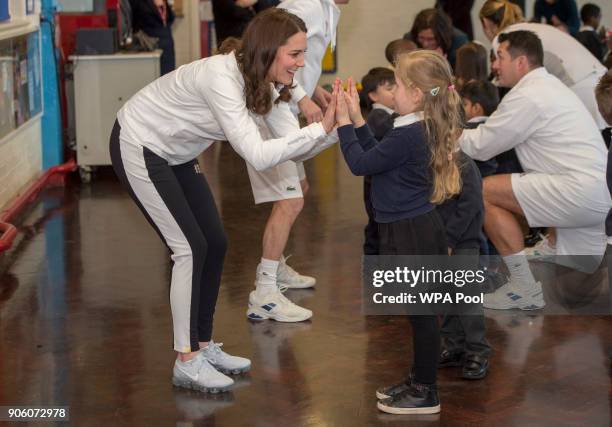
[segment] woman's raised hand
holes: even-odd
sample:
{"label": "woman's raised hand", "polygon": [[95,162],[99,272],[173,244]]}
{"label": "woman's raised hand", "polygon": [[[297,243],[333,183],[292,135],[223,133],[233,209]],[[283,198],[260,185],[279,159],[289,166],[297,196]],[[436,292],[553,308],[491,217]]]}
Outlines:
{"label": "woman's raised hand", "polygon": [[347,83],[347,92],[344,93],[344,97],[348,108],[348,112],[351,120],[353,124],[357,127],[361,127],[365,124],[365,120],[364,120],[361,112],[359,96],[355,83],[352,77],[349,77]]}
{"label": "woman's raised hand", "polygon": [[338,87],[335,82],[333,89],[330,101],[325,112],[323,119],[321,123],[325,129],[326,133],[330,133],[334,128],[336,124],[336,107],[338,95]]}

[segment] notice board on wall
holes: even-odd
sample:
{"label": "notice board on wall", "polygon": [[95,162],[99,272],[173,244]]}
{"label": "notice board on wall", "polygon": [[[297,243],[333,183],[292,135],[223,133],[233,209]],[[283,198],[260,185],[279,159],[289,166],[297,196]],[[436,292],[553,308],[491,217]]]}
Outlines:
{"label": "notice board on wall", "polygon": [[39,31],[7,39],[0,40],[0,139],[23,124],[42,111],[42,84],[40,50]]}

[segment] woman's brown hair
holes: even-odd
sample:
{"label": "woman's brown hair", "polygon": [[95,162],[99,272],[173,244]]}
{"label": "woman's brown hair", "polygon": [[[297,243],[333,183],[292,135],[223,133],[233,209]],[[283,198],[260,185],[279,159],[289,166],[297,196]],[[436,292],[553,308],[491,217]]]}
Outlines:
{"label": "woman's brown hair", "polygon": [[524,21],[522,11],[518,5],[509,2],[505,0],[487,0],[485,2],[480,10],[479,15],[481,21],[485,18],[497,25],[498,29],[498,33],[500,32],[509,26]]}
{"label": "woman's brown hair", "polygon": [[[245,30],[241,40],[233,38],[225,39],[218,52],[224,54],[235,51],[236,59],[245,83],[244,89],[247,109],[255,114],[264,115],[272,109],[272,95],[270,87],[271,82],[268,77],[269,70],[276,56],[277,50],[286,43],[289,38],[300,32],[306,33],[307,29],[303,20],[283,9],[275,8],[270,8],[256,15],[251,21]],[[290,87],[284,86],[280,91],[280,98],[276,101],[289,101],[291,97]]]}
{"label": "woman's brown hair", "polygon": [[451,20],[441,9],[433,8],[421,10],[415,17],[411,31],[412,40],[418,44],[418,34],[423,31],[431,28],[439,48],[445,53],[449,51],[452,45],[453,29]]}
{"label": "woman's brown hair", "polygon": [[427,139],[431,154],[430,166],[432,171],[433,185],[430,201],[435,204],[443,203],[447,199],[459,193],[461,189],[460,171],[454,154],[457,148],[457,141],[461,131],[461,100],[453,84],[453,76],[450,66],[445,58],[437,52],[428,50],[418,50],[400,56],[397,63],[396,74],[406,88],[417,87],[423,94],[423,110]]}

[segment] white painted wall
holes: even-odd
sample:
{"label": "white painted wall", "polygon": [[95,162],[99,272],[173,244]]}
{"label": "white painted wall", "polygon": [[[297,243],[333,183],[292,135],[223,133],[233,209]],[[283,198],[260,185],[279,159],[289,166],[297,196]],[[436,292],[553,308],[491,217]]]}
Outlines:
{"label": "white painted wall", "polygon": [[191,62],[200,58],[199,12],[199,0],[183,0],[183,17],[177,17],[172,27],[175,44],[176,63],[176,67]]}

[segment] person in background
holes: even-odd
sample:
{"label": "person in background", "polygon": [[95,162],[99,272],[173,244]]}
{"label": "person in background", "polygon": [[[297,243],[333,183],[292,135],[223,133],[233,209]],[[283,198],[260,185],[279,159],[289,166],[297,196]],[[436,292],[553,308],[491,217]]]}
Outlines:
{"label": "person in background", "polygon": [[[459,150],[455,155],[460,168],[462,188],[459,194],[447,200],[436,208],[445,226],[449,255],[460,256],[461,266],[474,270],[479,269],[479,260],[484,241],[483,231],[484,211],[482,188],[482,178],[475,162]],[[442,318],[442,323],[440,331],[442,342],[439,364],[439,368],[462,366],[462,378],[467,379],[481,379],[486,376],[489,364],[488,359],[491,349],[485,337],[485,324],[482,304],[474,312],[457,314],[445,314]]]}
{"label": "person in background", "polygon": [[487,61],[487,50],[480,43],[474,42],[469,42],[458,49],[454,72],[456,80],[457,88],[460,92],[464,84],[472,80],[486,80],[488,76]]}
{"label": "person in background", "polygon": [[451,66],[454,67],[457,49],[461,46],[469,41],[468,36],[457,28],[453,27],[451,20],[442,10],[434,8],[421,10],[415,17],[411,31],[404,35],[404,39],[411,40],[415,42],[420,48],[437,51],[446,56]]}
{"label": "person in background", "polygon": [[597,108],[594,93],[594,89],[597,83],[606,70],[602,64],[583,46],[574,38],[550,25],[535,23],[526,23],[520,10],[517,6],[505,0],[486,0],[479,13],[484,33],[492,43],[494,52],[498,52],[498,34],[520,30],[529,31],[535,33],[542,43],[544,52],[544,66],[546,70],[560,80],[578,96],[591,114],[600,129],[604,129],[606,125]]}
{"label": "person in background", "polygon": [[473,40],[473,28],[471,16],[471,10],[475,0],[437,0],[436,7],[442,8],[442,9],[451,19],[454,26],[465,33],[468,36],[469,40]]}
{"label": "person in background", "polygon": [[587,3],[580,9],[580,14],[583,25],[576,37],[579,42],[584,46],[598,59],[603,63],[605,51],[606,51],[605,40],[605,29],[602,27],[602,33],[598,32],[602,16],[600,7],[591,3]]}
{"label": "person in background", "polygon": [[[315,287],[317,278],[301,274],[287,264],[287,258],[284,253],[293,226],[304,206],[304,197],[310,188],[302,162],[287,161],[263,171],[257,170],[247,163],[247,169],[255,204],[272,203],[272,208],[263,232],[261,257],[255,271],[255,290],[249,296],[247,317],[252,320],[272,319],[285,322],[306,320],[312,316],[312,311],[293,305],[277,306],[274,310],[266,311],[275,294],[277,299],[281,295],[280,286],[291,289],[302,289]],[[338,4],[348,4],[350,0],[284,0],[276,7],[298,17],[305,23],[307,30],[307,50],[304,54],[304,66],[292,68],[293,80],[292,96],[290,107],[295,116],[301,111],[306,120],[310,124],[321,120],[331,98],[331,94],[317,84],[322,72],[322,60],[328,46],[335,48],[337,27],[341,13]]]}
{"label": "person in background", "polygon": [[[508,282],[494,292],[483,297],[485,308],[535,310],[545,306],[541,283],[535,280],[526,256],[523,234],[517,215],[524,217],[530,227],[557,227],[556,255],[586,255],[575,267],[588,272],[599,264],[605,250],[604,219],[610,207],[610,199],[604,182],[605,168],[603,143],[595,122],[579,98],[558,79],[547,72],[543,65],[544,52],[541,41],[534,32],[519,30],[499,34],[497,59],[492,66],[497,70],[499,85],[512,88],[486,122],[475,129],[464,130],[460,138],[460,146],[465,153],[478,160],[487,160],[514,147],[525,173],[489,176],[484,181],[485,219],[485,231],[502,257],[510,274]],[[556,257],[556,262],[567,262],[567,258]]]}
{"label": "person in background", "polygon": [[217,46],[221,46],[224,40],[229,37],[233,37],[240,38],[246,27],[252,18],[258,13],[268,8],[276,6],[280,0],[212,0],[213,14],[214,16],[215,30],[217,38]]}
{"label": "person in background", "polygon": [[[393,127],[393,121],[399,115],[394,111],[395,107],[393,95],[395,88],[395,77],[393,71],[387,68],[377,67],[370,70],[362,79],[362,89],[360,93],[361,105],[367,114],[367,122],[377,141],[381,141],[384,137]],[[375,215],[371,199],[371,176],[367,175],[364,178],[364,204],[368,218],[368,222],[364,230],[364,242],[363,251],[364,255],[379,255],[378,225],[374,219]]]}
{"label": "person in background", "polygon": [[396,39],[388,43],[385,49],[385,56],[390,65],[394,68],[396,59],[400,54],[409,52],[417,49],[418,47],[412,40],[400,39]]}
{"label": "person in background", "polygon": [[[468,129],[475,129],[481,124],[486,122],[487,118],[496,110],[499,103],[499,97],[497,88],[491,83],[485,80],[471,80],[464,85],[460,90],[466,122],[464,126]],[[498,163],[495,157],[486,161],[475,160],[475,162],[483,179],[497,172]]]}
{"label": "person in background", "polygon": [[577,6],[575,0],[536,0],[534,6],[533,21],[540,23],[543,17],[548,25],[552,25],[574,36],[578,34],[580,24]]}
{"label": "person in background", "polygon": [[174,70],[176,65],[174,43],[171,27],[175,19],[175,15],[167,0],[130,0],[132,12],[132,24],[134,33],[141,30],[149,36],[154,37],[158,39],[158,47],[163,51],[160,60],[160,75],[164,75]]}

